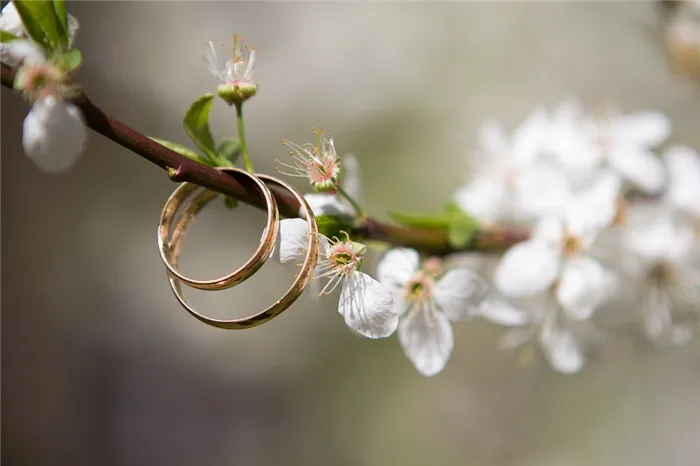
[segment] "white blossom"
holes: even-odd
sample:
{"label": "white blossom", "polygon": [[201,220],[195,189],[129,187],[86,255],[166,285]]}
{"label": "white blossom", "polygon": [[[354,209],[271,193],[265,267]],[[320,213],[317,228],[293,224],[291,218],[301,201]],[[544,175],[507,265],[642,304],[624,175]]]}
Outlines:
{"label": "white blossom", "polygon": [[[366,251],[366,246],[348,240],[330,239],[319,233],[320,252],[315,280],[324,279],[328,280],[319,294],[323,295],[330,294],[337,288],[341,288],[338,311],[344,318],[347,325],[355,332],[368,338],[381,338],[390,336],[396,329],[398,324],[398,315],[394,301],[388,289],[370,276],[359,270]],[[283,264],[300,264],[307,252],[309,233],[308,226],[305,220],[297,219],[285,219],[280,222],[280,233],[277,247],[272,256]]]}
{"label": "white blossom", "polygon": [[325,138],[321,130],[314,130],[317,137],[316,145],[309,143],[301,145],[284,140],[282,145],[289,146],[292,164],[288,164],[277,160],[278,165],[289,172],[276,169],[281,173],[288,176],[304,178],[308,180],[310,185],[317,191],[328,193],[336,193],[338,189],[338,183],[341,171],[341,160],[337,155],[332,137]]}
{"label": "white blossom", "polygon": [[554,288],[558,302],[571,318],[577,320],[588,319],[610,294],[615,282],[615,276],[590,255],[590,249],[603,226],[610,223],[614,210],[597,209],[599,198],[605,198],[597,192],[610,190],[606,183],[601,183],[590,191],[569,199],[564,216],[545,218],[539,222],[528,241],[517,244],[506,251],[494,273],[494,283],[499,291],[509,297],[531,297]]}
{"label": "white blossom", "polygon": [[202,56],[206,66],[213,76],[217,78],[221,83],[238,87],[253,84],[253,74],[255,58],[256,53],[255,48],[249,48],[243,44],[243,42],[239,36],[234,36],[234,41],[232,53],[233,57],[224,64],[222,64],[215,47],[211,39],[205,46],[205,51]]}
{"label": "white blossom", "polygon": [[23,146],[26,154],[31,159],[42,169],[48,172],[59,172],[67,170],[72,166],[83,151],[86,140],[86,131],[80,110],[74,105],[49,95],[34,103],[23,124]]}
{"label": "white blossom", "polygon": [[523,325],[511,330],[499,340],[500,346],[504,349],[520,349],[526,357],[530,357],[527,351],[533,351],[531,342],[538,342],[545,357],[553,369],[564,374],[572,374],[580,371],[585,363],[585,356],[581,343],[574,333],[572,322],[565,313],[560,312],[561,307],[556,298],[550,293],[542,293],[529,303],[526,314],[527,320]]}
{"label": "white blossom", "polygon": [[560,200],[568,188],[566,179],[552,167],[539,161],[545,139],[549,131],[549,122],[543,110],[537,110],[524,121],[516,130],[510,141],[498,123],[491,121],[484,124],[479,132],[479,150],[475,169],[470,181],[456,192],[454,198],[458,206],[463,210],[488,225],[503,221],[519,220],[557,211],[561,208]]}
{"label": "white blossom", "polygon": [[406,355],[420,373],[425,376],[433,376],[443,370],[452,352],[454,340],[450,321],[464,320],[477,313],[485,288],[479,277],[468,268],[455,268],[445,272],[441,270],[439,262],[434,259],[426,261],[421,265],[418,254],[415,250],[404,248],[396,248],[391,250],[382,258],[377,271],[379,282],[391,288],[400,318],[398,332],[399,340]]}
{"label": "white blossom", "polygon": [[665,181],[665,173],[662,161],[651,150],[665,141],[670,133],[670,122],[666,116],[657,111],[645,111],[629,114],[623,114],[609,109],[604,115],[597,117],[584,115],[578,102],[565,102],[554,114],[552,122],[553,131],[547,142],[548,152],[558,160],[570,176],[584,183],[589,179],[585,177],[601,167],[606,167],[616,171],[627,181],[647,193],[658,193],[663,189]]}
{"label": "white blossom", "polygon": [[7,44],[7,51],[9,55],[23,63],[17,73],[15,80],[16,87],[22,90],[34,102],[30,111],[24,120],[22,141],[25,152],[41,169],[54,173],[64,171],[71,167],[83,151],[86,142],[87,134],[80,110],[73,104],[64,100],[63,74],[46,60],[42,50],[29,40],[16,40]]}
{"label": "white blossom", "polygon": [[[352,218],[357,215],[356,211],[345,198],[337,194],[321,193],[311,193],[304,196],[316,216],[328,215],[333,216],[340,216]],[[342,180],[340,184],[344,191],[358,203],[362,204],[362,186],[361,173],[359,163],[355,157],[351,154],[346,154],[342,159]]]}
{"label": "white blossom", "polygon": [[664,198],[669,208],[673,209],[700,221],[700,154],[688,146],[675,146],[670,148],[665,152],[664,157],[668,172],[668,186]]}
{"label": "white blossom", "polygon": [[698,311],[700,307],[700,241],[697,227],[686,218],[674,216],[672,212],[667,211],[643,224],[635,224],[628,227],[625,235],[627,246],[640,258],[639,269],[642,275],[642,282],[638,289],[641,296],[641,309],[647,335],[653,340],[664,343],[679,344],[687,343],[692,338],[694,331],[690,325],[677,322],[677,313],[684,309]]}

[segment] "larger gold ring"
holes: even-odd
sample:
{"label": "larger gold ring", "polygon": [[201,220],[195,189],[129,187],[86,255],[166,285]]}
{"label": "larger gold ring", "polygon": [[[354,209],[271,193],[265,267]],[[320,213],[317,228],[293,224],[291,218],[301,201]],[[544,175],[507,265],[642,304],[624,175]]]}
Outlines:
{"label": "larger gold ring", "polygon": [[[278,179],[266,175],[256,174],[257,177],[266,182],[280,187],[290,192],[298,202],[301,209],[304,213],[309,232],[307,251],[302,267],[288,291],[273,304],[266,309],[248,317],[227,320],[210,318],[201,314],[194,309],[183,294],[180,281],[177,277],[170,274],[169,279],[171,287],[180,304],[194,317],[204,323],[218,328],[229,329],[246,329],[258,326],[274,318],[290,307],[293,302],[297,300],[313,277],[317,264],[319,251],[318,236],[318,228],[312,210],[301,194],[286,183]],[[179,258],[181,239],[187,226],[196,213],[204,207],[202,202],[208,198],[208,192],[204,192],[194,199],[187,209],[173,233],[169,246],[170,260],[173,265],[177,266]]]}
{"label": "larger gold ring", "polygon": [[[271,255],[276,243],[279,232],[279,216],[277,204],[268,187],[256,176],[242,170],[233,167],[219,168],[225,172],[245,176],[253,182],[262,193],[267,205],[267,225],[260,245],[253,255],[243,266],[226,276],[210,280],[197,280],[189,278],[177,270],[177,263],[172,263],[169,258],[172,254],[170,250],[172,242],[170,236],[177,234],[181,237],[177,232],[186,230],[192,217],[187,218],[180,222],[176,228],[175,233],[171,233],[171,226],[178,211],[187,198],[199,188],[196,184],[184,183],[176,189],[167,201],[161,214],[158,232],[158,246],[161,257],[170,274],[176,277],[181,281],[194,288],[205,290],[218,290],[230,288],[244,281],[255,273]],[[213,191],[205,190],[192,202],[198,204],[199,210],[220,195]]]}

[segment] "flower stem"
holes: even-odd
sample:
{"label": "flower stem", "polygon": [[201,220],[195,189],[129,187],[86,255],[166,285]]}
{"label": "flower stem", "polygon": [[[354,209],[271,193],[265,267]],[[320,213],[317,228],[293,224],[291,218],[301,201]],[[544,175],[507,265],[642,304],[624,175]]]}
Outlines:
{"label": "flower stem", "polygon": [[345,198],[351,205],[357,214],[360,219],[363,220],[367,218],[366,214],[362,208],[359,205],[342,187],[338,186],[338,194]]}
{"label": "flower stem", "polygon": [[253,168],[248,151],[245,136],[245,132],[243,119],[242,112],[242,102],[235,104],[236,111],[237,117],[237,125],[239,141],[240,141],[241,153],[243,157],[245,168],[250,174],[254,172]]}

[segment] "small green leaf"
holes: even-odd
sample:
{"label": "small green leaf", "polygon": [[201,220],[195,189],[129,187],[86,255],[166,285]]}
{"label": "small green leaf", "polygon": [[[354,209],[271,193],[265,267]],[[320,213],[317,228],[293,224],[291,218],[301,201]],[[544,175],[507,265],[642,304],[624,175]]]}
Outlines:
{"label": "small green leaf", "polygon": [[214,94],[208,93],[195,100],[187,111],[183,121],[184,127],[188,135],[202,152],[206,154],[210,160],[216,160],[217,156],[213,138],[208,124],[210,110],[213,102]]}
{"label": "small green leaf", "polygon": [[150,139],[164,146],[173,151],[194,161],[211,166],[215,166],[212,162],[196,152],[180,144],[173,142],[157,138],[150,137]]}
{"label": "small green leaf", "polygon": [[238,203],[237,199],[230,197],[226,196],[225,198],[224,196],[224,203],[226,207],[232,210],[238,207]]}
{"label": "small green leaf", "polygon": [[0,42],[4,43],[19,39],[21,39],[19,37],[12,34],[6,31],[2,30],[0,30]]}
{"label": "small green leaf", "polygon": [[389,214],[392,219],[398,223],[409,227],[431,229],[445,229],[449,224],[449,216],[444,213],[434,214],[408,213],[406,212],[390,211]]}
{"label": "small green leaf", "polygon": [[228,162],[232,167],[239,156],[241,151],[240,144],[240,140],[237,138],[230,138],[221,140],[217,149],[217,154],[219,159]]}
{"label": "small green leaf", "polygon": [[31,1],[17,0],[13,2],[28,34],[34,42],[41,45],[50,54],[59,49],[67,48],[68,40],[68,34],[62,25],[58,17],[52,1]]}
{"label": "small green leaf", "polygon": [[475,218],[468,215],[458,208],[457,210],[451,209],[448,205],[448,215],[450,216],[450,220],[448,228],[448,240],[451,246],[456,247],[464,247],[471,241],[474,235],[480,229],[480,224]]}
{"label": "small green leaf", "polygon": [[456,247],[463,247],[469,244],[479,227],[478,223],[474,223],[463,220],[455,220],[448,226],[448,240],[451,246]]}
{"label": "small green leaf", "polygon": [[73,71],[79,67],[82,61],[82,54],[80,50],[76,49],[72,49],[62,55],[60,59],[60,65],[65,71],[69,72]]}

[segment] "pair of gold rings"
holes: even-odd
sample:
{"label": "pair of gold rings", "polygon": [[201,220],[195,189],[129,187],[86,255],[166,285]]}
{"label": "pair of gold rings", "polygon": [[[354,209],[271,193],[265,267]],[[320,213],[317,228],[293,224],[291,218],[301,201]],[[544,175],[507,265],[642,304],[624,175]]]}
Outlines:
{"label": "pair of gold rings", "polygon": [[[289,307],[301,294],[312,278],[318,259],[318,228],[312,210],[301,194],[285,182],[267,175],[250,173],[233,167],[218,168],[232,177],[243,177],[253,182],[255,188],[261,192],[265,200],[267,209],[267,223],[260,245],[250,259],[242,266],[228,275],[212,280],[198,280],[185,276],[178,269],[181,246],[186,230],[198,212],[220,195],[215,192],[187,182],[179,186],[168,199],[161,214],[158,230],[158,246],[161,257],[167,269],[170,285],[178,301],[192,316],[209,325],[225,329],[248,329],[262,324],[276,317]],[[308,224],[309,240],[306,256],[301,269],[288,291],[268,308],[247,317],[227,320],[213,319],[202,314],[195,310],[184,295],[181,284],[185,284],[196,289],[213,291],[231,288],[243,282],[256,273],[271,256],[278,242],[280,227],[279,212],[276,200],[268,185],[289,191],[298,202]],[[191,196],[192,200],[185,207],[185,202]],[[183,211],[176,220],[179,210]]]}

